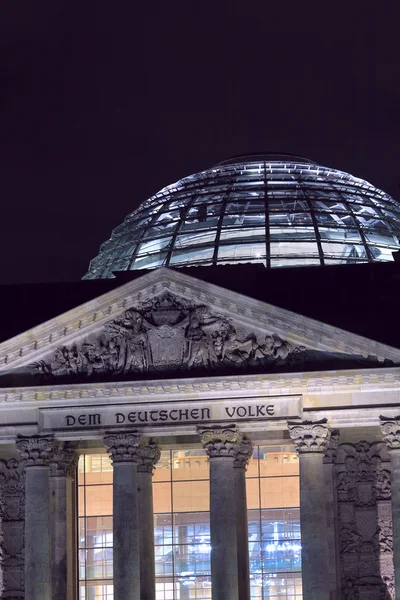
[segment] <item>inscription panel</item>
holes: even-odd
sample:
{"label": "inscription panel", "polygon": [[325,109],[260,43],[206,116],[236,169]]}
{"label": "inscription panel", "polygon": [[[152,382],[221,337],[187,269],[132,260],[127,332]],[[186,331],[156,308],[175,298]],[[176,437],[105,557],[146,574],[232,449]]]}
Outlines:
{"label": "inscription panel", "polygon": [[39,426],[40,431],[89,429],[131,426],[135,427],[195,424],[209,422],[264,421],[274,419],[281,419],[301,417],[301,396],[288,396],[286,397],[271,397],[242,401],[238,400],[226,401],[159,403],[139,403],[111,405],[97,407],[85,406],[68,408],[40,409]]}

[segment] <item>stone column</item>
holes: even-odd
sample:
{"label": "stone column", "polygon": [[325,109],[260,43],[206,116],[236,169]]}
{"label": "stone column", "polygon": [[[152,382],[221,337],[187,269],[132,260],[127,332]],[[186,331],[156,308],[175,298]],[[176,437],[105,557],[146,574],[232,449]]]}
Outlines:
{"label": "stone column", "polygon": [[137,476],[138,482],[138,507],[139,529],[140,565],[140,586],[141,592],[140,596],[141,600],[155,600],[155,564],[154,541],[154,526],[153,497],[152,478],[155,465],[160,458],[161,453],[159,448],[152,442],[140,446],[138,453]]}
{"label": "stone column", "polygon": [[338,579],[337,564],[339,564],[340,556],[336,543],[337,535],[336,502],[336,495],[334,487],[333,474],[333,467],[336,461],[336,457],[339,440],[339,430],[332,430],[330,439],[323,459],[324,467],[325,489],[327,524],[327,539],[328,559],[330,579],[330,589],[331,597],[335,599],[339,596],[337,595],[338,585]]}
{"label": "stone column", "polygon": [[68,567],[68,536],[74,526],[70,509],[71,495],[72,490],[70,488],[71,482],[75,477],[78,456],[73,449],[61,449],[57,446],[50,462],[50,504],[51,526],[52,570],[52,600],[68,600],[68,590],[75,584],[72,580],[73,573],[67,573]]}
{"label": "stone column", "polygon": [[247,439],[243,439],[241,443],[237,446],[234,464],[236,511],[237,552],[238,556],[238,587],[240,600],[250,600],[250,581],[249,572],[250,568],[249,559],[248,536],[248,516],[247,509],[246,480],[245,475],[249,461],[253,453],[253,447],[251,441]]}
{"label": "stone column", "polygon": [[300,471],[300,509],[301,531],[303,600],[329,600],[330,594],[330,571],[328,561],[328,547],[327,540],[329,535],[327,523],[326,502],[326,493],[324,481],[324,466],[323,461],[330,437],[330,431],[325,419],[318,422],[310,422],[288,423],[290,436],[293,440],[299,453]]}
{"label": "stone column", "polygon": [[134,433],[122,432],[105,434],[104,441],[112,460],[113,468],[113,562],[114,600],[140,600],[140,572],[139,549],[138,514],[137,469],[137,456],[140,440],[140,436]]}
{"label": "stone column", "polygon": [[380,416],[382,434],[387,446],[390,454],[391,474],[391,491],[392,513],[393,551],[393,555],[395,582],[395,596],[396,600],[400,600],[400,415],[393,418],[388,418]]}
{"label": "stone column", "polygon": [[52,438],[35,436],[28,438],[21,438],[17,440],[16,445],[25,464],[26,475],[25,488],[25,598],[32,600],[52,600],[51,563],[50,510],[49,479],[49,461],[52,450]]}
{"label": "stone column", "polygon": [[210,519],[212,600],[239,600],[238,585],[238,559],[236,521],[235,476],[233,464],[236,454],[236,449],[244,437],[232,426],[220,427],[200,428],[199,432],[203,446],[208,455],[210,463]]}

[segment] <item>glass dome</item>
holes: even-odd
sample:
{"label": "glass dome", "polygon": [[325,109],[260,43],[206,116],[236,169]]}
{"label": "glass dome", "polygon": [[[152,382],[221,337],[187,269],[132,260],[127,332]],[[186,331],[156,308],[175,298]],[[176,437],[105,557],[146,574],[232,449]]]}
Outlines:
{"label": "glass dome", "polygon": [[186,177],[166,187],[140,205],[113,231],[109,240],[102,244],[99,254],[91,261],[89,270],[84,279],[111,278],[114,272],[162,267],[206,266],[243,263],[262,263],[268,268],[315,265],[324,265],[393,260],[392,252],[400,250],[400,204],[387,194],[365,181],[344,172],[324,167],[304,158],[282,154],[258,154],[230,159],[202,172]]}

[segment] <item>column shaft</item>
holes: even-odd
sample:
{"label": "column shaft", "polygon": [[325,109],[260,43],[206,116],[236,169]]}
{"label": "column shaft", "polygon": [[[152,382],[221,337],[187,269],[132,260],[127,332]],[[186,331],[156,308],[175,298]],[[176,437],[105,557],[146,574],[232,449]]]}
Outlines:
{"label": "column shaft", "polygon": [[52,572],[52,600],[70,600],[73,594],[74,580],[73,565],[71,553],[74,526],[71,511],[72,491],[71,486],[73,479],[75,482],[75,474],[78,456],[71,448],[61,448],[59,444],[54,443],[54,451],[50,463],[50,504],[51,526]]}
{"label": "column shaft", "polygon": [[250,600],[249,556],[248,539],[248,520],[247,507],[246,488],[245,467],[234,467],[235,481],[236,515],[237,547],[238,569],[238,578],[239,600]]}
{"label": "column shaft", "polygon": [[327,541],[329,537],[327,507],[324,474],[324,455],[330,440],[331,433],[325,419],[317,422],[305,421],[288,423],[289,433],[295,444],[299,454],[300,472],[300,514],[302,557],[302,574],[303,600],[329,600],[331,579],[329,567]]}
{"label": "column shaft", "polygon": [[138,504],[139,526],[140,556],[140,566],[141,600],[155,600],[155,565],[154,542],[154,524],[153,503],[152,472],[138,472]]}
{"label": "column shaft", "polygon": [[224,457],[210,457],[210,521],[211,543],[211,564],[212,600],[238,600],[238,563],[235,506],[235,495],[233,457],[226,456]]}
{"label": "column shaft", "polygon": [[51,511],[52,567],[52,580],[53,592],[52,596],[53,600],[66,600],[67,596],[67,494],[66,477],[50,477],[50,484]]}
{"label": "column shaft", "polygon": [[300,510],[302,558],[303,600],[329,600],[330,576],[327,541],[328,535],[324,479],[323,454],[318,453],[300,454]]}
{"label": "column shaft", "polygon": [[53,448],[53,442],[52,438],[37,436],[17,439],[16,445],[25,467],[25,596],[26,600],[52,600],[51,561],[50,505],[49,480],[49,461]]}
{"label": "column shaft", "polygon": [[51,577],[51,554],[49,488],[49,468],[45,466],[30,466],[26,469],[25,498],[25,597],[30,600],[52,600]]}
{"label": "column shaft", "polygon": [[137,487],[137,471],[136,464],[128,462],[114,463],[113,482],[113,554],[114,576],[114,600],[140,600],[140,580],[139,547]]}

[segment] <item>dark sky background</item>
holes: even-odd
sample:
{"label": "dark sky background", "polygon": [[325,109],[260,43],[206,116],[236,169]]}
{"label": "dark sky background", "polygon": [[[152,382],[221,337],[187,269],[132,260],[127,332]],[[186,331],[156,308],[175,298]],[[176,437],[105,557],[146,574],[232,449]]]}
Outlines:
{"label": "dark sky background", "polygon": [[98,246],[134,207],[164,186],[234,154],[268,150],[296,153],[365,178],[400,199],[399,141],[400,137],[400,59],[398,15],[385,12],[389,3],[355,2],[339,3],[247,1],[235,2],[226,0],[153,2],[85,0],[2,0],[0,7],[0,196],[1,200],[0,249],[2,283],[77,280],[85,273],[89,260],[97,254]]}

